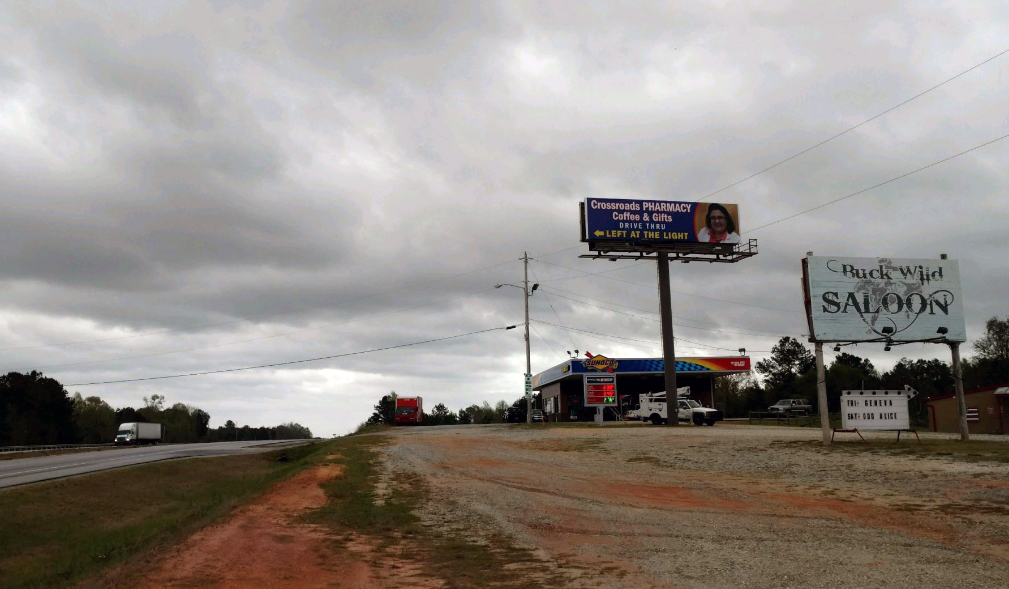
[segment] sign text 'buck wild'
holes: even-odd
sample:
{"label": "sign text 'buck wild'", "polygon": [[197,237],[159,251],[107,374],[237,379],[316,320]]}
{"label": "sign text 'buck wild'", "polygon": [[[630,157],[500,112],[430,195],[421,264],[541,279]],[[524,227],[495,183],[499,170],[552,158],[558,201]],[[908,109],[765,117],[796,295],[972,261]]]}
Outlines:
{"label": "sign text 'buck wild'", "polygon": [[817,256],[804,259],[804,286],[807,298],[807,311],[812,339],[822,342],[850,342],[890,340],[894,342],[923,341],[943,337],[948,341],[963,342],[966,338],[958,263],[954,260],[878,258],[850,258]]}

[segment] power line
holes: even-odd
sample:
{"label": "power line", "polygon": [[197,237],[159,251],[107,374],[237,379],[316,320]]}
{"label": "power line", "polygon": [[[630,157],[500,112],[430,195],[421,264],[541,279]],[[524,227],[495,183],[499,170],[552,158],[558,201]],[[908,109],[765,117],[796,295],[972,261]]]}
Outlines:
{"label": "power line", "polygon": [[581,275],[550,279],[544,282],[556,282],[580,278],[584,278],[586,276],[595,276],[623,270],[651,262],[651,260],[636,263],[624,266],[620,266],[599,272],[589,273],[542,260],[533,258],[535,260],[547,264],[564,268],[578,272],[582,272]]}
{"label": "power line", "polygon": [[493,331],[511,329],[517,326],[513,326],[491,328],[455,335],[367,350],[327,356],[259,365],[253,366],[207,371],[160,376],[117,380],[67,384],[66,387],[99,385],[158,380],[226,373],[298,364],[365,354],[437,342],[465,337]]}
{"label": "power line", "polygon": [[[569,294],[590,301],[594,301],[605,304],[659,316],[658,312],[643,309],[609,301],[594,298],[570,291],[565,290],[554,287],[541,287],[541,289],[546,289],[558,296],[554,291]],[[778,332],[746,327],[747,326],[726,326],[720,323],[679,316],[674,315],[675,320],[706,324],[721,327],[730,327],[772,335],[782,335]],[[576,298],[575,302],[584,302]],[[683,327],[693,327],[688,324]],[[648,319],[653,319],[649,317],[642,317]]]}
{"label": "power line", "polygon": [[[121,336],[67,342],[0,348],[0,351],[8,351],[28,349],[34,349],[121,340],[169,333],[184,332],[248,322],[254,319],[264,319],[297,314],[315,310],[319,308],[311,308],[294,311],[257,315],[224,322],[206,324],[192,327],[172,329]],[[386,290],[347,300],[347,302],[352,302],[372,299],[377,296],[398,292],[403,290],[419,288],[512,263],[518,260],[509,260],[495,264],[475,269],[426,282],[414,283],[398,288]]]}
{"label": "power line", "polygon": [[747,231],[750,233],[802,215],[828,206],[847,199],[864,193],[938,165],[979,149],[1006,139],[1009,135],[1007,134],[958,153],[936,161],[911,171],[858,191],[802,211],[800,212],[757,227]]}
{"label": "power line", "polygon": [[[650,317],[611,309],[598,305],[554,293],[555,296],[597,308],[624,315],[659,322],[661,318]],[[674,323],[675,326],[686,328],[738,335],[760,337],[762,334],[755,334],[732,331],[681,324],[682,323]],[[765,330],[754,330],[761,331],[765,334],[781,337],[782,333],[764,331]]]}
{"label": "power line", "polygon": [[583,295],[579,293],[556,288],[556,287],[541,287],[541,289],[547,289],[555,294],[560,293],[564,293],[576,296],[590,301],[594,301],[632,310],[644,313],[648,313],[654,315],[659,315],[659,312],[639,308],[600,299],[597,299]]}
{"label": "power line", "polygon": [[[650,344],[657,347],[660,346],[660,342],[648,340],[644,340],[624,337],[607,334],[603,334],[571,327],[564,328],[603,337],[607,337]],[[737,352],[737,349],[726,348],[697,342],[678,337],[673,338],[675,339],[690,344],[703,347],[733,352]],[[544,321],[532,320],[540,323],[557,327],[564,327]],[[756,350],[752,351],[756,353],[770,353],[770,351]]]}
{"label": "power line", "polygon": [[993,60],[1009,52],[1009,48],[981,62],[906,100],[883,111],[878,114],[824,140],[793,155],[746,177],[697,199],[699,201],[718,194],[788,162],[840,137],[901,107],[984,65]]}
{"label": "power line", "polygon": [[[660,345],[656,342],[652,342],[647,340],[642,340],[611,335],[607,335],[574,328],[570,328],[572,330],[593,335],[605,341],[610,341],[633,347],[639,349],[647,350],[651,352]],[[531,319],[531,321],[557,327],[561,326],[547,322]],[[648,347],[628,342],[639,342],[649,344]]]}
{"label": "power line", "polygon": [[[805,313],[803,311],[775,308],[729,300],[672,290],[675,294],[732,304],[782,312],[797,313]],[[583,276],[572,277],[575,278],[582,278],[590,276],[596,276],[641,287],[654,289],[656,285],[647,285],[617,278],[609,276],[603,276],[601,272],[593,274],[558,264],[548,262],[541,260],[537,260],[543,263],[563,268],[577,272],[582,272]],[[542,282],[553,282],[554,280],[550,279]]]}
{"label": "power line", "polygon": [[[546,292],[543,292],[543,295],[558,321],[563,327],[563,322],[559,316],[550,299]],[[569,332],[566,332],[568,337],[571,342],[573,347],[577,347],[577,345]],[[533,273],[534,278],[538,284],[539,281],[538,276],[537,276],[534,268],[531,265],[529,266]]]}
{"label": "power line", "polygon": [[545,345],[555,354],[563,358],[564,356],[558,352],[553,348],[549,342],[538,330],[535,325],[530,325],[534,332]]}
{"label": "power line", "polygon": [[563,249],[543,254],[539,254],[536,256],[531,257],[531,259],[537,257],[545,257],[550,256],[568,251],[582,247],[584,245],[580,242],[579,244]]}
{"label": "power line", "polygon": [[60,368],[125,360],[146,358],[160,356],[206,350],[281,337],[312,331],[316,331],[349,324],[369,319],[406,312],[470,296],[491,289],[487,287],[473,292],[437,300],[416,306],[359,317],[340,322],[265,336],[216,344],[207,346],[130,356],[39,366],[35,369]]}

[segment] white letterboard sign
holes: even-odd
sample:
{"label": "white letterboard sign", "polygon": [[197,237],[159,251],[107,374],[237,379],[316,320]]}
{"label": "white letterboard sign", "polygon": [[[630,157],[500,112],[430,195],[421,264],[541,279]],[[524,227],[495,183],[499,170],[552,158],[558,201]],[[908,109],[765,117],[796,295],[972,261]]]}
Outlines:
{"label": "white letterboard sign", "polygon": [[908,408],[909,392],[904,390],[847,390],[842,392],[841,403],[842,424],[844,429],[875,430],[910,430]]}
{"label": "white letterboard sign", "polygon": [[816,256],[804,258],[804,288],[807,299],[807,313],[813,342],[849,342],[876,341],[913,342],[939,338],[959,342],[966,341],[963,305],[957,260],[939,259],[857,258]]}

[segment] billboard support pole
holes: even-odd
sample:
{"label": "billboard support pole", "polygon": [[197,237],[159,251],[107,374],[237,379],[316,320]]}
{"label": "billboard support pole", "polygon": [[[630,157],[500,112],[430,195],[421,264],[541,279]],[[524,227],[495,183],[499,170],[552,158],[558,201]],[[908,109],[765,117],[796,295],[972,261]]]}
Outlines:
{"label": "billboard support pole", "polygon": [[966,407],[963,386],[962,368],[960,359],[959,348],[959,342],[949,342],[952,354],[953,372],[955,387],[960,435],[961,441],[969,441],[969,432],[966,413]]}
{"label": "billboard support pole", "polygon": [[829,418],[829,410],[827,398],[825,372],[823,357],[823,344],[820,342],[815,342],[815,356],[817,376],[817,394],[821,425],[823,445],[831,445],[832,435]]}
{"label": "billboard support pole", "polygon": [[676,377],[676,366],[674,342],[668,255],[665,251],[658,251],[657,255],[658,283],[660,303],[662,342],[664,366],[664,381],[666,390],[667,424],[671,426],[677,426],[679,421],[678,416],[678,405]]}

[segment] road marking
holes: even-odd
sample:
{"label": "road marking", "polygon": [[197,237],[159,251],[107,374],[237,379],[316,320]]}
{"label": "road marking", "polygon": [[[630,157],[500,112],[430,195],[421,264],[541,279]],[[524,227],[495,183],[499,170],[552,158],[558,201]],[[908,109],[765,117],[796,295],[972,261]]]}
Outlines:
{"label": "road marking", "polygon": [[20,475],[29,474],[53,470],[66,469],[81,466],[85,466],[105,463],[146,457],[170,453],[184,452],[184,449],[175,449],[158,452],[151,452],[137,455],[105,459],[96,461],[71,463],[54,466],[8,473],[0,473],[0,478],[7,478]]}
{"label": "road marking", "polygon": [[[239,442],[231,441],[197,444],[181,444],[171,448],[158,451],[154,450],[126,456],[104,458],[95,460],[70,463],[5,473],[0,470],[0,480],[50,471],[70,470],[78,467],[105,464],[110,466],[104,469],[99,468],[81,473],[72,473],[62,476],[72,476],[116,468],[108,463],[135,460],[132,464],[122,465],[128,466],[154,462],[156,457],[168,454],[180,454],[184,457],[194,457],[201,456],[205,452],[210,452],[212,456],[224,450],[226,454],[238,454],[250,451],[261,451],[263,446],[278,446],[289,445],[294,440],[274,441],[267,441],[245,441]],[[41,482],[55,477],[50,477],[32,482]],[[10,488],[1,485],[0,488]]]}

